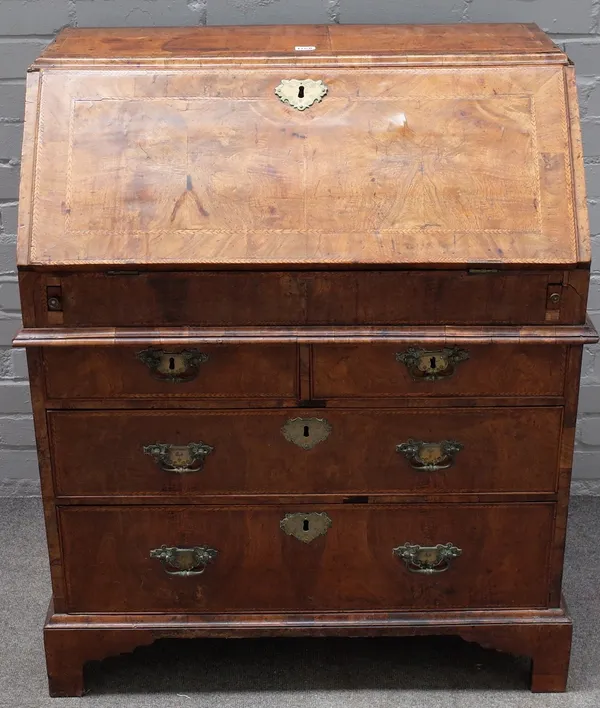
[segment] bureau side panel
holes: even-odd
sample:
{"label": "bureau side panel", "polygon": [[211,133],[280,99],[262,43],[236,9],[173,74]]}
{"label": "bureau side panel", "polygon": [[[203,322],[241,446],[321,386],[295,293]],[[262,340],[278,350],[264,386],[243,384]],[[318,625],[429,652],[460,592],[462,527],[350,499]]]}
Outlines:
{"label": "bureau side panel", "polygon": [[17,264],[22,265],[28,263],[32,221],[32,207],[38,140],[38,130],[40,82],[40,72],[28,72],[26,82],[26,96],[21,161],[20,179],[18,233],[17,254]]}
{"label": "bureau side panel", "polygon": [[568,354],[565,378],[565,401],[559,463],[558,500],[556,507],[554,535],[551,559],[550,594],[550,606],[559,607],[561,600],[561,589],[564,561],[564,554],[573,459],[580,383],[581,366],[583,347],[573,345],[568,348]]}
{"label": "bureau side panel", "polygon": [[589,262],[591,257],[589,221],[587,205],[582,141],[579,110],[575,72],[575,68],[571,65],[564,68],[565,75],[567,98],[567,110],[569,118],[572,174],[574,197],[574,212],[578,251],[578,260],[583,263]]}
{"label": "bureau side panel", "polygon": [[62,565],[61,545],[57,519],[57,512],[54,502],[54,490],[51,452],[48,435],[44,391],[44,378],[42,362],[42,352],[38,348],[27,351],[27,356],[38,460],[49,556],[54,606],[57,613],[65,610],[65,583]]}

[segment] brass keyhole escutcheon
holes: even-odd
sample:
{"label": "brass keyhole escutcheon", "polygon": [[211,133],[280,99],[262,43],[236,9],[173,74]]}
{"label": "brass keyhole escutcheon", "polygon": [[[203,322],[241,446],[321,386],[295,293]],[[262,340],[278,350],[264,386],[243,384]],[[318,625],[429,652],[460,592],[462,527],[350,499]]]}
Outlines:
{"label": "brass keyhole escutcheon", "polygon": [[288,420],[284,425],[281,430],[286,440],[306,450],[311,449],[327,439],[332,429],[327,420],[318,418],[294,418]]}
{"label": "brass keyhole escutcheon", "polygon": [[410,347],[404,352],[398,352],[395,359],[406,366],[411,377],[417,381],[434,381],[452,376],[455,372],[457,364],[470,358],[467,351],[458,347],[445,347],[439,350],[427,350],[416,347]]}
{"label": "brass keyhole escutcheon", "polygon": [[286,514],[280,522],[280,527],[286,534],[294,537],[304,543],[310,543],[318,537],[326,534],[329,529],[332,525],[332,521],[326,512],[311,512],[309,513],[298,513]]}
{"label": "brass keyhole escutcheon", "polygon": [[314,104],[321,101],[328,91],[327,86],[320,80],[304,79],[300,80],[296,79],[283,79],[275,89],[275,93],[281,101],[300,111],[304,111]]}
{"label": "brass keyhole escutcheon", "polygon": [[187,359],[183,354],[175,353],[172,355],[166,354],[161,357],[155,370],[160,374],[171,376],[179,376],[184,374],[188,367],[188,363]]}
{"label": "brass keyhole escutcheon", "polygon": [[419,357],[417,366],[419,371],[428,376],[434,378],[443,375],[443,372],[448,369],[449,363],[448,357],[447,357],[442,354],[432,354],[428,352]]}
{"label": "brass keyhole escutcheon", "polygon": [[179,351],[168,351],[149,348],[136,353],[137,358],[148,366],[153,377],[160,380],[175,383],[182,383],[192,380],[198,375],[200,365],[208,360],[208,355],[195,349],[186,349]]}

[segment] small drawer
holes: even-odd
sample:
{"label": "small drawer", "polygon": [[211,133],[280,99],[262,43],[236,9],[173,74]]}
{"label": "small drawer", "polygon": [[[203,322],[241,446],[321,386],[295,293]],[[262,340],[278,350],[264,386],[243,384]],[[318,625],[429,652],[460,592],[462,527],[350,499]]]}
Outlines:
{"label": "small drawer", "polygon": [[75,347],[47,348],[44,352],[47,398],[68,399],[100,399],[184,397],[199,398],[252,398],[257,397],[296,398],[298,386],[297,348],[293,345],[271,345],[264,347],[249,345],[213,345],[200,348],[152,348],[142,349],[130,347]]}
{"label": "small drawer", "polygon": [[561,396],[563,392],[566,360],[566,346],[547,344],[519,345],[510,344],[429,346],[416,342],[410,345],[314,345],[313,350],[313,396],[317,399],[352,397],[379,398],[386,397],[423,396],[497,396],[506,397]]}
{"label": "small drawer", "polygon": [[[548,559],[554,512],[553,504],[538,503],[479,505],[328,506],[194,507],[65,507],[58,509],[69,612],[151,612],[300,611],[438,609],[517,607],[546,607],[548,594]],[[523,538],[535,538],[535,543],[523,544]]]}
{"label": "small drawer", "polygon": [[488,408],[368,410],[203,411],[54,411],[47,414],[53,451],[56,492],[59,496],[164,495],[275,494],[394,494],[411,495],[471,493],[553,493],[556,487],[562,419],[562,408]]}

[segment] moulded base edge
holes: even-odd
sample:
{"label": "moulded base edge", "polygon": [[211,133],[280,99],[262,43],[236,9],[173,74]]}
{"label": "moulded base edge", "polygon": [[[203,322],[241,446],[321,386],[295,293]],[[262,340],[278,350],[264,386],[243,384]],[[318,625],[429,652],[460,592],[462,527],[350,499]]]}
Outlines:
{"label": "moulded base edge", "polygon": [[84,693],[83,668],[86,662],[133,651],[137,646],[148,645],[161,638],[229,638],[283,636],[338,636],[357,637],[380,636],[455,635],[465,640],[508,653],[527,656],[532,659],[531,688],[532,692],[561,692],[566,690],[572,634],[572,623],[565,607],[545,610],[344,613],[325,613],[321,614],[293,613],[286,614],[258,613],[210,615],[204,614],[154,614],[132,615],[98,614],[89,615],[55,614],[51,602],[44,630],[50,696],[80,696]]}

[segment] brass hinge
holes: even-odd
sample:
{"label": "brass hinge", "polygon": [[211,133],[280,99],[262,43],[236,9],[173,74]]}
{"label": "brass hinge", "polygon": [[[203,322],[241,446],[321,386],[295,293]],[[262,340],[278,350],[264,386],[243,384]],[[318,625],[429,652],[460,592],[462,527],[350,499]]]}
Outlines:
{"label": "brass hinge", "polygon": [[476,275],[485,274],[496,273],[500,272],[499,269],[487,268],[471,268],[466,271],[470,275]]}

